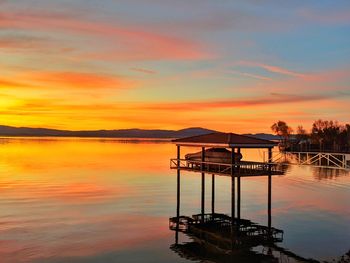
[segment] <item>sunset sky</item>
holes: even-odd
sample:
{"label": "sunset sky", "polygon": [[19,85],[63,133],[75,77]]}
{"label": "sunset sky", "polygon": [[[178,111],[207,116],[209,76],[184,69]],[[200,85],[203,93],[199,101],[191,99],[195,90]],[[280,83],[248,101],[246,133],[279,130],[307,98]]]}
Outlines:
{"label": "sunset sky", "polygon": [[291,1],[227,0],[127,0],[123,1],[101,0],[0,0],[0,125],[42,127],[77,130],[82,129],[108,129],[137,128],[178,129],[195,126],[240,133],[251,132],[270,132],[270,125],[279,119],[284,120],[294,128],[300,124],[308,128],[315,119],[335,119],[341,122],[350,122],[350,1],[296,0]]}

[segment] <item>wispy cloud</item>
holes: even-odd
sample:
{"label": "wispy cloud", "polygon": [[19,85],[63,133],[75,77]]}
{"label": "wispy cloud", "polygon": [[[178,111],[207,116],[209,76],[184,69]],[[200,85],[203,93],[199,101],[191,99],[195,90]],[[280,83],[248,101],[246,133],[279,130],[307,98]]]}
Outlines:
{"label": "wispy cloud", "polygon": [[44,89],[48,90],[48,88],[60,90],[63,92],[68,89],[92,90],[115,89],[113,90],[133,88],[137,85],[137,81],[128,79],[120,76],[110,75],[99,73],[63,71],[61,71],[26,71],[19,73],[11,78],[16,78],[25,80],[25,82],[18,82],[8,78],[0,78],[0,88],[4,90],[13,88],[20,89]]}
{"label": "wispy cloud", "polygon": [[130,68],[130,70],[143,73],[148,74],[154,74],[158,73],[156,71],[142,68],[137,68],[133,67],[135,68]]}
{"label": "wispy cloud", "polygon": [[268,81],[272,80],[271,78],[255,74],[248,73],[246,72],[242,72],[235,70],[231,70],[227,72],[230,73],[231,73],[247,77],[256,79]]}
{"label": "wispy cloud", "polygon": [[[85,111],[86,110],[105,111],[134,110],[171,111],[175,110],[188,111],[199,111],[207,109],[233,108],[267,106],[279,104],[292,103],[306,102],[326,100],[333,96],[328,95],[307,95],[303,96],[291,94],[272,93],[264,96],[250,97],[241,98],[239,99],[235,98],[223,100],[199,100],[179,102],[152,102],[146,103],[138,102],[140,103],[127,102],[116,104],[105,103],[103,104],[87,104],[81,103],[73,104],[67,103],[61,99],[54,102],[50,99],[46,100],[31,99],[23,101],[21,108],[25,105],[25,109],[34,108],[37,110],[53,107],[52,108],[63,110],[66,109],[72,110],[72,109]],[[342,96],[342,94],[337,94],[332,97]]]}
{"label": "wispy cloud", "polygon": [[281,67],[267,64],[251,61],[241,61],[237,64],[252,67],[259,67],[264,69],[270,72],[285,75],[295,77],[304,77],[307,75],[300,73]]}
{"label": "wispy cloud", "polygon": [[[2,12],[0,15],[1,19],[0,24],[0,28],[12,30],[17,29],[22,29],[40,32],[53,30],[56,32],[70,33],[76,36],[78,35],[87,37],[91,36],[100,42],[105,42],[103,50],[101,50],[101,46],[96,46],[91,50],[95,46],[91,45],[89,51],[82,48],[82,58],[99,59],[140,60],[194,60],[207,58],[211,55],[203,49],[202,45],[190,39],[176,37],[145,30],[130,26],[122,26],[108,23],[93,21],[93,22],[83,18],[79,19],[65,14],[49,13],[9,13]],[[11,45],[15,45],[15,39],[12,39]]]}
{"label": "wispy cloud", "polygon": [[141,107],[146,109],[161,110],[175,110],[192,111],[190,110],[199,111],[204,109],[223,108],[237,108],[246,107],[263,106],[279,104],[304,102],[313,101],[323,100],[329,98],[329,96],[323,95],[306,95],[302,96],[298,95],[288,94],[271,93],[270,95],[261,97],[257,97],[237,99],[216,100],[200,101],[170,103],[156,103],[152,105],[145,105]]}
{"label": "wispy cloud", "polygon": [[121,77],[95,73],[68,72],[33,72],[28,74],[28,78],[43,85],[51,85],[62,88],[69,87],[87,89],[91,88],[96,89],[110,88],[115,89],[121,89],[130,88],[132,85],[132,81],[129,81]]}
{"label": "wispy cloud", "polygon": [[28,87],[32,86],[30,84],[26,83],[19,82],[7,79],[8,78],[0,78],[0,89],[15,88]]}

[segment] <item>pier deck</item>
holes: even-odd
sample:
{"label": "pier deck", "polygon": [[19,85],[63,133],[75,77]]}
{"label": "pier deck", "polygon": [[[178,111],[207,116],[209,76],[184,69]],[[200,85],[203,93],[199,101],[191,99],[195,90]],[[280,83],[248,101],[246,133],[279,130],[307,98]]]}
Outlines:
{"label": "pier deck", "polygon": [[[243,161],[233,164],[198,161],[189,160],[185,159],[178,159],[174,158],[170,160],[170,168],[184,170],[194,172],[203,172],[211,174],[223,175],[232,176],[233,173],[235,176],[247,176],[280,175],[284,174],[282,168],[281,170],[281,165],[262,162]],[[232,167],[234,171],[231,173]]]}

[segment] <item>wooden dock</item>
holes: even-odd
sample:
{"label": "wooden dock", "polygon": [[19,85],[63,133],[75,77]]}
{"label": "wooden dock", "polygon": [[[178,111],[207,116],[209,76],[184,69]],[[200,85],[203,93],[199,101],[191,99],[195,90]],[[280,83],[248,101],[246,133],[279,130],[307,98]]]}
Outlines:
{"label": "wooden dock", "polygon": [[[273,162],[272,150],[277,144],[273,142],[231,133],[212,133],[204,135],[195,136],[173,140],[177,147],[176,158],[170,159],[170,168],[176,170],[176,216],[169,219],[169,228],[175,232],[175,243],[170,248],[183,257],[198,260],[209,260],[215,262],[277,262],[272,251],[281,251],[289,257],[299,260],[303,258],[277,247],[275,243],[282,242],[284,231],[272,227],[272,175],[280,175],[284,173],[286,167],[283,162]],[[266,176],[267,198],[267,226],[261,225],[246,219],[241,218],[241,179],[248,176]],[[200,209],[201,213],[190,216],[181,215],[181,171],[197,172],[201,179]],[[222,175],[231,177],[227,185],[231,190],[231,210],[230,215],[216,213],[215,204],[215,175]],[[241,149],[266,149],[267,158],[260,162],[242,161]],[[206,212],[206,179],[210,173],[211,199],[211,213]],[[200,152],[188,154],[181,158],[181,147],[201,148]],[[252,248],[258,246],[267,247],[269,252],[262,255],[254,253]],[[179,244],[179,233],[187,234],[193,242],[187,242]],[[332,163],[333,159],[329,159],[329,163]]]}
{"label": "wooden dock", "polygon": [[[176,158],[170,159],[170,168],[176,170],[177,174],[176,183],[176,217],[169,218],[169,228],[175,231],[175,244],[178,245],[179,239],[179,233],[184,233],[205,246],[214,248],[214,250],[221,250],[224,254],[239,250],[235,248],[245,249],[264,244],[272,244],[275,242],[280,242],[283,238],[283,231],[272,227],[272,175],[280,175],[284,173],[283,165],[272,163],[272,148],[276,146],[275,142],[268,141],[231,133],[210,133],[210,134],[195,136],[173,140],[176,145],[177,153]],[[263,226],[246,219],[241,219],[241,179],[248,176],[266,176],[267,198],[267,226]],[[180,215],[181,199],[181,171],[188,171],[200,174],[201,182],[200,209],[201,213],[190,217]],[[215,175],[222,175],[231,177],[227,186],[231,188],[231,211],[230,216],[223,214],[219,214],[215,212]],[[268,158],[267,162],[242,161],[241,149],[262,149],[266,150],[268,154]],[[206,174],[211,174],[211,213],[207,214],[205,208]],[[181,147],[186,147],[201,148],[200,152],[187,154],[181,159]]]}
{"label": "wooden dock", "polygon": [[[281,165],[276,163],[259,162],[245,161],[236,162],[235,164],[219,163],[204,161],[197,161],[182,159],[174,158],[170,160],[170,169],[178,169],[193,172],[202,172],[210,174],[223,175],[230,176],[233,174],[237,177],[238,176],[246,177],[247,176],[282,175],[284,172]],[[233,173],[232,172],[233,168]]]}

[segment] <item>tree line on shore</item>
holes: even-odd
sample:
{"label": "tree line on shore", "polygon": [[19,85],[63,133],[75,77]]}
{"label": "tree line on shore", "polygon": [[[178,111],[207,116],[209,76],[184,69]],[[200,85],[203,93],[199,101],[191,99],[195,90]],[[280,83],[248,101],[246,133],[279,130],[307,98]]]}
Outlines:
{"label": "tree line on shore", "polygon": [[315,151],[327,151],[350,152],[350,124],[341,124],[337,121],[329,120],[331,121],[318,119],[314,122],[310,130],[308,132],[302,125],[298,126],[295,132],[285,121],[278,121],[271,126],[272,131],[277,135],[280,136],[280,147],[284,150],[297,150],[304,151],[308,150]]}

